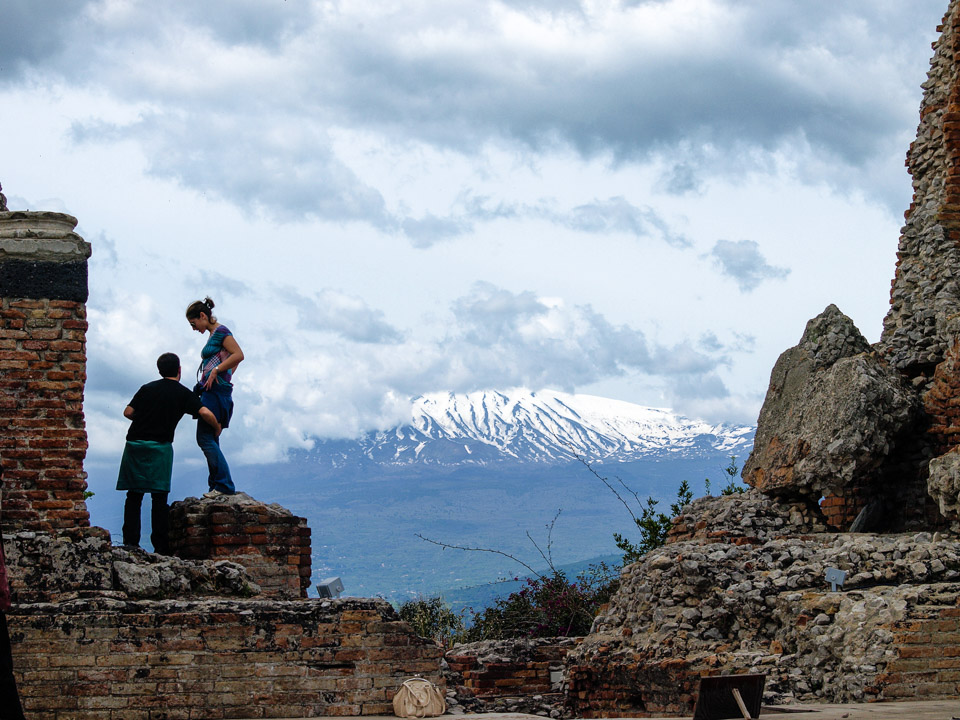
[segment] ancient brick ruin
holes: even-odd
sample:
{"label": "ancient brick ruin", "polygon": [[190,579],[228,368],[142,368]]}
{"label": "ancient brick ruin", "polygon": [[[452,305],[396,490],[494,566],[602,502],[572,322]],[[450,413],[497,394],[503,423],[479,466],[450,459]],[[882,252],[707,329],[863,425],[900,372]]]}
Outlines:
{"label": "ancient brick ruin", "polygon": [[0,227],[0,320],[0,427],[4,428],[0,441],[4,472],[3,510],[5,529],[48,530],[89,526],[89,517],[83,495],[86,485],[83,465],[87,444],[82,405],[86,363],[85,352],[88,244],[73,231],[78,221],[70,215],[48,212],[6,212]]}
{"label": "ancient brick ruin", "polygon": [[243,492],[235,495],[201,500],[191,498],[173,503],[170,510],[171,550],[175,556],[187,559],[208,560],[230,559],[243,565],[251,579],[259,585],[262,597],[294,598],[307,596],[311,571],[311,532],[304,518],[298,517],[279,505],[263,505]]}
{"label": "ancient brick ruin", "polygon": [[[561,688],[566,712],[588,717],[690,715],[703,675],[751,672],[766,675],[765,703],[837,702],[960,697],[960,205],[960,0],[950,0],[925,86],[918,135],[907,156],[915,191],[902,234],[889,311],[880,342],[871,346],[839,309],[831,306],[808,324],[798,343],[778,359],[758,424],[755,451],[745,467],[748,493],[696,500],[676,519],[668,543],[624,570],[620,589],[580,644],[458,648],[448,654],[447,677],[467,709],[525,710],[558,716]],[[416,672],[442,684],[440,649],[416,635],[383,600],[303,600],[309,575],[310,535],[303,520],[248,498],[187,501],[173,511],[177,558],[114,547],[106,531],[92,526],[83,499],[86,260],[90,251],[67,214],[0,211],[0,428],[0,450],[5,472],[2,506],[15,606],[10,615],[18,680],[29,716],[46,720],[133,720],[383,714],[402,679]],[[834,591],[823,578],[827,567],[846,571],[845,583]]]}
{"label": "ancient brick ruin", "polygon": [[441,651],[430,641],[417,637],[386,601],[374,599],[305,600],[310,574],[310,531],[305,522],[279,506],[260,503],[246,495],[175,502],[172,520],[175,558],[112,545],[108,531],[91,525],[83,494],[86,486],[83,464],[87,444],[82,407],[84,383],[88,244],[73,231],[77,220],[65,214],[0,209],[0,460],[3,464],[2,521],[14,606],[8,616],[14,647],[15,674],[27,716],[39,720],[163,720],[390,714],[393,694],[404,679],[417,673],[441,684]]}
{"label": "ancient brick ruin", "polygon": [[[880,341],[872,346],[834,305],[809,322],[797,346],[783,353],[773,369],[751,456],[744,467],[744,478],[752,488],[743,495],[695,500],[676,520],[667,544],[624,570],[621,588],[581,644],[567,656],[568,704],[573,711],[588,717],[690,715],[702,675],[752,672],[766,675],[765,703],[960,698],[960,286],[960,0],[950,0],[925,86],[917,138],[906,157],[915,192],[902,233],[890,306]],[[846,572],[845,583],[835,591],[824,580],[828,567]]]}

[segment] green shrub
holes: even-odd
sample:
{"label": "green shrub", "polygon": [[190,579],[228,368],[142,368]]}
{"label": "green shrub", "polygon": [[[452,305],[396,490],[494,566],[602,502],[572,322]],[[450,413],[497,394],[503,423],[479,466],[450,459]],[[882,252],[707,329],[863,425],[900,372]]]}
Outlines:
{"label": "green shrub", "polygon": [[462,615],[453,612],[442,598],[438,596],[427,598],[421,596],[416,599],[406,601],[399,606],[398,613],[401,619],[410,623],[416,633],[421,636],[432,639],[440,645],[445,646],[462,640],[464,632],[464,623]]}
{"label": "green shrub", "polygon": [[641,513],[640,517],[633,516],[633,520],[639,531],[639,540],[635,543],[619,533],[614,533],[615,544],[623,553],[623,566],[628,565],[639,560],[650,551],[664,545],[669,531],[672,525],[672,518],[680,514],[682,508],[692,500],[692,492],[688,482],[684,479],[678,488],[677,499],[670,507],[671,515],[669,516],[656,510],[658,501],[648,496],[645,506],[641,508]]}
{"label": "green shrub", "polygon": [[600,607],[609,600],[619,583],[618,568],[611,568],[601,563],[570,581],[564,572],[555,569],[548,575],[525,579],[523,587],[504,598],[497,599],[492,606],[474,615],[471,626],[465,633],[467,641],[490,640],[523,637],[556,637],[579,636],[587,634]]}
{"label": "green shrub", "polygon": [[741,482],[739,476],[740,470],[736,462],[737,456],[731,454],[729,465],[722,470],[727,476],[727,484],[721,490],[722,495],[728,495],[739,494],[745,492],[745,487]]}

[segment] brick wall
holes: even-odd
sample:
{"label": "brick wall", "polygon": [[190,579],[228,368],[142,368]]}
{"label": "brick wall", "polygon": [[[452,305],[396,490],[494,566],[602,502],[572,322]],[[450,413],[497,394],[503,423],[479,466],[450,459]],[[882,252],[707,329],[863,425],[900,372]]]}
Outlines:
{"label": "brick wall", "polygon": [[448,666],[446,676],[448,685],[455,690],[457,703],[469,712],[522,712],[558,718],[563,714],[564,700],[563,685],[565,656],[577,644],[578,638],[524,639],[479,642],[456,646],[445,655]]}
{"label": "brick wall", "polygon": [[14,647],[16,675],[27,717],[33,720],[170,720],[240,718],[297,718],[336,715],[392,715],[392,697],[403,680],[417,673],[440,685],[440,649],[431,642],[417,637],[384,600],[296,600],[292,601],[224,600],[136,602],[99,598],[48,604],[21,605],[8,615]]}
{"label": "brick wall", "polygon": [[592,718],[617,717],[653,717],[688,716],[692,714],[700,671],[693,663],[682,657],[667,659],[649,660],[641,655],[626,657],[609,653],[609,649],[592,658],[590,664],[574,664],[567,669],[568,701],[578,717]]}
{"label": "brick wall", "polygon": [[176,556],[187,559],[228,559],[243,565],[252,579],[261,587],[263,596],[285,598],[306,597],[311,575],[311,531],[304,518],[298,517],[278,505],[264,505],[243,493],[208,499],[188,498],[170,505],[171,551]]}
{"label": "brick wall", "polygon": [[824,497],[821,501],[819,506],[827,525],[836,530],[846,531],[851,525],[874,494],[869,487],[865,488],[857,487],[846,487],[842,494],[831,494]]}
{"label": "brick wall", "polygon": [[936,369],[929,390],[923,395],[924,409],[930,419],[929,431],[936,455],[941,455],[960,445],[960,343],[954,342],[945,359]]}
{"label": "brick wall", "polygon": [[83,463],[87,444],[82,406],[85,371],[86,296],[86,262],[91,247],[73,232],[77,219],[65,214],[40,212],[0,212],[0,347],[0,451],[4,472],[2,503],[5,529],[51,530],[89,526],[89,515],[82,495],[86,485]]}
{"label": "brick wall", "polygon": [[528,658],[506,659],[499,661],[488,661],[477,655],[461,648],[450,651],[446,656],[451,671],[457,674],[461,685],[473,696],[517,696],[550,693],[559,678],[552,679],[551,675],[562,672],[564,659],[570,648],[554,644],[537,646]]}
{"label": "brick wall", "polygon": [[941,588],[933,587],[920,591],[919,601],[907,616],[891,627],[898,656],[877,676],[873,689],[876,694],[890,700],[921,699],[956,699],[960,693],[960,599],[954,585]]}

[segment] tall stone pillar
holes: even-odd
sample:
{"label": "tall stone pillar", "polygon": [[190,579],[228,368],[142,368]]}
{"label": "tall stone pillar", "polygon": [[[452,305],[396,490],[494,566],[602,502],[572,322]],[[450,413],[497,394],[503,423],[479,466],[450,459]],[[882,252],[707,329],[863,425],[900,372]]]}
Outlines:
{"label": "tall stone pillar", "polygon": [[86,362],[85,350],[87,283],[87,260],[92,252],[89,244],[73,231],[78,221],[70,215],[52,212],[7,211],[0,205],[0,398],[0,457],[3,467],[2,513],[4,530],[55,530],[90,526],[84,495],[86,477],[83,466],[87,442],[82,404]]}
{"label": "tall stone pillar", "polygon": [[884,324],[879,348],[895,366],[909,376],[929,380],[955,342],[960,331],[960,163],[960,4],[952,0],[942,23],[924,88],[917,136],[907,152],[907,166],[912,178],[914,192],[899,242],[896,271],[891,290],[891,305]]}

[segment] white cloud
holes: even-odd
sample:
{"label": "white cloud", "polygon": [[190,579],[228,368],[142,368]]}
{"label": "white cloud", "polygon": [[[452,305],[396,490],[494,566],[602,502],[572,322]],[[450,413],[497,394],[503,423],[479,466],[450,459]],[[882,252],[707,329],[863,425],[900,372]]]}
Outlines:
{"label": "white cloud", "polygon": [[324,289],[309,297],[301,295],[294,290],[280,291],[280,297],[285,299],[289,305],[294,307],[299,319],[299,325],[303,328],[334,333],[347,340],[363,343],[388,344],[401,341],[401,333],[385,321],[383,312],[369,308],[360,298],[329,289]]}
{"label": "white cloud", "polygon": [[[561,298],[545,298],[528,291],[516,293],[482,282],[454,302],[447,331],[431,340],[409,338],[384,322],[382,312],[369,308],[360,300],[326,288],[307,298],[286,288],[265,299],[277,324],[257,327],[229,322],[247,357],[235,376],[237,413],[230,435],[242,439],[243,461],[278,459],[287,449],[311,446],[313,437],[352,437],[369,430],[396,425],[408,419],[410,398],[427,393],[521,386],[575,388],[582,385],[631,372],[668,379],[671,384],[707,383],[714,389],[721,381],[712,374],[726,357],[694,348],[687,342],[670,348],[648,342],[640,330],[612,324],[589,306],[570,305]],[[91,454],[113,453],[117,443],[106,441],[123,406],[141,384],[155,378],[155,357],[181,343],[168,339],[186,333],[187,327],[147,297],[116,295],[109,310],[90,309],[93,329],[89,335],[91,424],[102,445],[92,445]],[[192,383],[192,367],[201,340],[194,336],[195,353],[180,352],[187,385]],[[137,338],[144,325],[154,330]]]}
{"label": "white cloud", "polygon": [[[538,155],[569,146],[583,155],[633,163],[666,158],[674,168],[663,189],[682,193],[700,187],[708,178],[766,169],[777,152],[798,159],[800,176],[892,200],[875,172],[877,156],[892,171],[891,155],[902,154],[901,128],[915,113],[912,102],[926,62],[925,42],[913,43],[906,63],[904,40],[930,36],[943,7],[938,0],[909,5],[817,2],[817,12],[772,3],[695,0],[569,3],[547,9],[542,4],[468,0],[455,4],[420,2],[392,4],[361,2],[302,5],[253,3],[153,3],[100,0],[72,13],[49,7],[16,16],[22,25],[57,18],[51,48],[16,42],[6,49],[9,63],[34,73],[99,87],[130,104],[148,104],[137,121],[118,126],[93,115],[76,124],[76,137],[98,142],[130,138],[143,145],[152,173],[281,220],[309,217],[370,223],[380,229],[405,227],[417,245],[466,231],[452,208],[417,219],[386,209],[379,183],[361,180],[348,159],[338,155],[328,137],[343,128],[362,128],[392,143],[422,142],[472,157],[492,143]],[[603,233],[613,221],[631,232],[650,224],[649,210],[622,212],[613,220],[596,223],[590,199],[568,209],[570,221]]]}
{"label": "white cloud", "polygon": [[784,279],[790,272],[788,268],[772,266],[764,258],[759,249],[759,244],[751,240],[730,241],[721,239],[716,242],[709,253],[723,274],[733,278],[742,292],[749,292],[757,288],[765,279]]}
{"label": "white cloud", "polygon": [[186,303],[210,293],[248,355],[237,376],[238,417],[228,439],[250,460],[272,458],[317,436],[344,437],[401,420],[408,397],[426,392],[513,386],[599,388],[616,397],[721,419],[754,419],[774,360],[829,301],[846,308],[869,337],[876,337],[887,302],[900,216],[911,195],[901,159],[917,123],[917,105],[942,0],[774,3],[763,0],[514,0],[264,3],[253,0],[154,3],[132,0],[29,4],[15,0],[0,32],[0,102],[18,111],[0,115],[5,147],[2,179],[12,206],[65,210],[81,219],[80,231],[92,242],[88,406],[92,457],[113,453],[119,413],[138,385],[153,378],[156,355],[172,349],[191,373],[200,344],[182,318]]}

